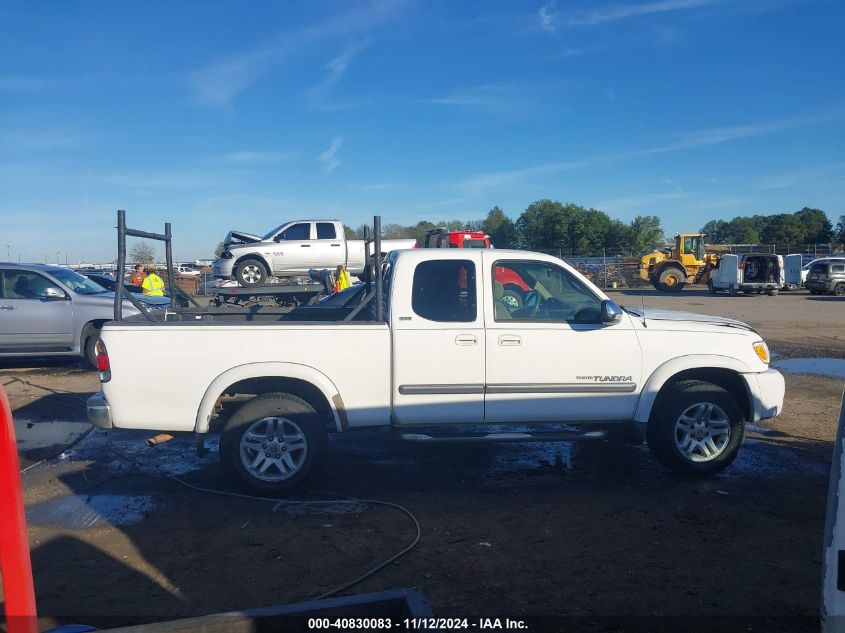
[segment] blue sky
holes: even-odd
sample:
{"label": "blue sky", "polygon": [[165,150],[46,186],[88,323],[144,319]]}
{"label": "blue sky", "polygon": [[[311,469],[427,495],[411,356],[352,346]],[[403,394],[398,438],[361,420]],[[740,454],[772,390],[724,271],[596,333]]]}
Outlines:
{"label": "blue sky", "polygon": [[130,226],[154,231],[171,220],[178,259],[208,256],[230,228],[262,233],[290,218],[332,217],[356,226],[380,212],[386,222],[412,223],[420,219],[481,218],[496,204],[514,218],[532,201],[545,197],[593,206],[627,222],[639,214],[659,214],[668,233],[698,229],[707,219],[819,207],[834,219],[845,213],[845,3],[834,0],[690,0],[469,2],[408,0],[357,2],[112,2],[3,2],[0,11],[0,257],[29,260],[109,261],[115,257],[115,208],[126,208]]}

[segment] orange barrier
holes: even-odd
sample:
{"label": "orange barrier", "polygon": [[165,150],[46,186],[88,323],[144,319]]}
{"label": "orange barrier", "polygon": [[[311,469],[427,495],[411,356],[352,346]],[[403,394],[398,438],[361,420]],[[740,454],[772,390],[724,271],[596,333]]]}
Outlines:
{"label": "orange barrier", "polygon": [[37,616],[25,515],[16,440],[11,411],[5,391],[0,386],[0,569],[4,598],[8,633],[38,633]]}

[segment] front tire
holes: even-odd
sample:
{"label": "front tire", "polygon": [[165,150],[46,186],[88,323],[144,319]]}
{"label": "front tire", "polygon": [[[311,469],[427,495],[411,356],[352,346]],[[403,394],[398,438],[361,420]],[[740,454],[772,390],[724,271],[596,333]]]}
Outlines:
{"label": "front tire", "polygon": [[686,275],[681,270],[675,267],[669,267],[660,272],[656,285],[658,290],[669,293],[674,293],[682,291],[685,284]]}
{"label": "front tire", "polygon": [[709,475],[717,473],[728,467],[736,457],[744,438],[744,419],[738,404],[730,393],[717,385],[701,381],[688,381],[676,385],[673,390],[659,405],[647,427],[646,437],[649,448],[657,461],[674,472],[687,475]]}
{"label": "front tire", "polygon": [[834,286],[833,294],[837,296],[845,296],[845,282],[839,282],[841,283],[837,283],[835,287]]}
{"label": "front tire", "polygon": [[236,266],[235,273],[236,279],[241,286],[248,287],[259,286],[266,282],[269,274],[266,268],[262,262],[256,259],[245,259]]}
{"label": "front tire", "polygon": [[326,431],[319,416],[311,405],[297,396],[283,393],[272,393],[253,398],[239,408],[228,420],[222,433],[220,443],[220,456],[224,465],[234,471],[241,481],[254,490],[265,493],[279,493],[291,490],[303,484],[322,462],[327,443]]}

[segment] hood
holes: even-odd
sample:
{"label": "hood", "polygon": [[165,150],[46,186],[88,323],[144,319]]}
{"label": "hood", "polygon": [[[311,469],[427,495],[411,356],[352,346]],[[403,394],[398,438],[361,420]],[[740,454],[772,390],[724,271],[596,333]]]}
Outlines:
{"label": "hood", "polygon": [[[170,305],[170,296],[147,296],[140,293],[129,293],[137,300],[141,303],[149,307],[157,307]],[[99,303],[104,303],[113,304],[115,297],[114,290],[94,295],[76,295],[82,297],[87,301],[93,301]],[[124,305],[135,309],[128,300],[124,300]]]}
{"label": "hood", "polygon": [[240,231],[230,230],[223,242],[224,247],[234,244],[243,244],[254,243],[262,241],[262,237],[253,234]]}
{"label": "hood", "polygon": [[[644,313],[646,321],[658,321],[691,322],[743,329],[749,331],[756,331],[752,327],[745,323],[740,321],[723,317],[698,314],[696,313],[659,309],[647,308]],[[643,310],[640,308],[625,308],[638,318],[643,319]]]}

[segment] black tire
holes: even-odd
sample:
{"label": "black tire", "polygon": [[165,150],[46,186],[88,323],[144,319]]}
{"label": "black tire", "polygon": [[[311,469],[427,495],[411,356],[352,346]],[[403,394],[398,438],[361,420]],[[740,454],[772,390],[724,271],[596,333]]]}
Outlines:
{"label": "black tire", "polygon": [[808,292],[812,295],[816,295],[820,294],[820,292],[816,290],[811,290]]}
{"label": "black tire", "polygon": [[[687,381],[677,384],[671,393],[657,403],[659,409],[654,412],[646,430],[646,440],[653,455],[662,465],[676,473],[688,475],[709,475],[717,473],[728,467],[736,457],[744,438],[744,419],[739,406],[731,394],[718,385],[701,381]],[[717,420],[724,414],[727,432],[710,441],[717,449],[711,458],[700,454],[691,456],[682,451],[679,445],[683,443],[684,432],[677,428],[682,416],[699,407],[711,405],[711,411]],[[713,418],[707,417],[700,420],[696,417],[696,424],[701,424],[696,433],[709,434],[709,429],[703,428],[704,424],[716,423]],[[702,445],[707,441],[705,436],[704,441],[690,440],[696,443],[697,451],[712,451]]]}
{"label": "black tire", "polygon": [[835,287],[834,286],[833,294],[837,296],[845,296],[845,282],[839,282],[841,283],[837,283]]}
{"label": "black tire", "polygon": [[[220,438],[220,457],[223,465],[233,471],[243,483],[252,489],[264,493],[279,493],[289,491],[302,485],[319,467],[323,460],[327,444],[327,433],[320,417],[311,405],[299,397],[284,393],[270,393],[253,398],[241,406],[227,421]],[[248,429],[260,434],[262,428],[271,433],[275,432],[267,419],[281,419],[282,436],[298,428],[303,440],[296,442],[296,446],[304,445],[304,455],[299,448],[287,453],[287,445],[295,444],[273,435],[269,437],[271,441],[262,444],[249,442],[242,445],[242,440]],[[265,467],[265,462],[269,462],[265,480],[250,469]],[[266,451],[264,460],[255,465],[248,465],[244,463],[246,459],[255,458],[253,464],[261,457],[261,451]],[[282,474],[282,470],[290,471]]]}
{"label": "black tire", "polygon": [[737,296],[738,292],[738,289],[735,287],[731,286],[729,289],[729,295],[734,297]]}
{"label": "black tire", "polygon": [[83,329],[81,337],[84,363],[95,369],[97,368],[96,344],[100,337],[100,330],[93,325],[89,324]]}
{"label": "black tire", "polygon": [[663,292],[672,293],[680,292],[684,288],[686,276],[682,270],[674,266],[669,266],[660,271],[656,284],[657,289]]}
{"label": "black tire", "polygon": [[246,287],[254,287],[264,284],[267,280],[269,273],[264,263],[257,259],[248,258],[238,263],[235,269],[235,278],[240,285]]}
{"label": "black tire", "polygon": [[709,279],[707,283],[708,291],[711,295],[713,295],[717,294],[717,290],[713,283],[713,279]]}

